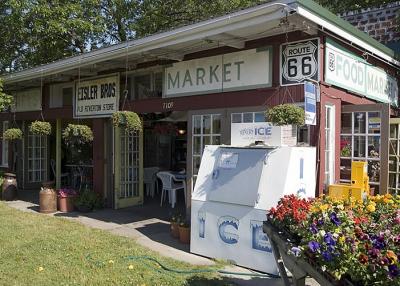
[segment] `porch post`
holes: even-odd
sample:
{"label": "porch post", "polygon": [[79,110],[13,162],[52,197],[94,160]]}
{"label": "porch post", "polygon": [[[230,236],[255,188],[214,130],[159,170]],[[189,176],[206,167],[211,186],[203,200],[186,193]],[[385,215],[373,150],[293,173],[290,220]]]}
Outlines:
{"label": "porch post", "polygon": [[62,123],[61,119],[56,119],[56,169],[55,167],[56,175],[56,187],[57,189],[61,188],[61,129]]}

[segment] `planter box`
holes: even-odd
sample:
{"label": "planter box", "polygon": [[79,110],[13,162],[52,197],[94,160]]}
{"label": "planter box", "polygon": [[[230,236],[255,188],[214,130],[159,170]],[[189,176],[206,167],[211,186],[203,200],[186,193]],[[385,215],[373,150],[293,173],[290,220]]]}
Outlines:
{"label": "planter box", "polygon": [[[337,280],[328,273],[322,271],[317,265],[313,265],[311,261],[307,261],[301,257],[296,257],[287,253],[292,247],[290,240],[285,237],[283,232],[278,229],[268,221],[263,221],[263,230],[267,235],[270,240],[275,258],[282,278],[284,282],[285,286],[296,285],[296,286],[305,285],[305,277],[310,276],[317,281],[320,285],[329,286],[336,286],[340,285],[347,286],[356,286],[347,279]],[[293,274],[293,284],[290,283],[285,268],[286,268]]]}
{"label": "planter box", "polygon": [[74,197],[68,196],[70,197],[60,197],[59,195],[58,200],[58,208],[60,212],[71,212],[74,210],[74,206],[73,201],[74,201]]}

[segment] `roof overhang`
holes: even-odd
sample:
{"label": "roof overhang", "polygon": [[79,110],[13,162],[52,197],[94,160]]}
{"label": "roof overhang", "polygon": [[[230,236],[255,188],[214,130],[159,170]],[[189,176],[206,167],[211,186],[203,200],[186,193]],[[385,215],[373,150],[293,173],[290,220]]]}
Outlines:
{"label": "roof overhang", "polygon": [[[101,72],[105,73],[111,71],[126,71],[134,69],[137,63],[160,59],[179,61],[183,59],[184,55],[223,46],[228,46],[238,49],[244,48],[244,42],[256,39],[298,30],[302,31],[311,35],[315,35],[319,29],[337,35],[351,44],[399,68],[400,62],[395,59],[389,49],[325,9],[309,0],[281,0],[260,5],[233,13],[143,38],[129,41],[93,51],[40,66],[9,74],[3,77],[4,82],[8,87],[23,88],[39,85],[43,82],[58,82],[69,81],[78,77],[93,76]],[[285,17],[290,25],[281,25]]]}

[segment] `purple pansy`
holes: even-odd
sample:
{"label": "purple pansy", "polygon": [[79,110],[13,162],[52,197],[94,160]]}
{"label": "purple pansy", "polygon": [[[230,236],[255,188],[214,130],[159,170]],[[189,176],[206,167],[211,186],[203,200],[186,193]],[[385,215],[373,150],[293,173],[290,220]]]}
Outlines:
{"label": "purple pansy", "polygon": [[329,262],[332,261],[333,257],[331,253],[328,251],[324,251],[323,250],[322,255],[325,261]]}
{"label": "purple pansy", "polygon": [[336,242],[333,237],[331,233],[329,232],[327,233],[326,233],[324,237],[324,241],[327,245],[332,246],[336,245]]}
{"label": "purple pansy", "polygon": [[318,242],[314,241],[310,241],[308,244],[309,247],[312,252],[316,252],[320,247],[320,244]]}
{"label": "purple pansy", "polygon": [[394,265],[389,265],[388,267],[389,271],[389,275],[391,278],[395,278],[395,277],[399,276],[399,270],[397,266],[398,265],[392,264]]}
{"label": "purple pansy", "polygon": [[341,223],[340,219],[338,218],[336,213],[334,212],[333,211],[330,215],[330,219],[332,223],[333,223],[337,226],[339,226]]}
{"label": "purple pansy", "polygon": [[314,234],[316,234],[318,231],[317,227],[314,222],[310,227],[310,232]]}

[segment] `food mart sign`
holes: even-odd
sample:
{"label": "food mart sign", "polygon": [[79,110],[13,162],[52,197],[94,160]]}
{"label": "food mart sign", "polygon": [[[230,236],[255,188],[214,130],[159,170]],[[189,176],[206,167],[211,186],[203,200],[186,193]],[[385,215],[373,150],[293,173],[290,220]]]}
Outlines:
{"label": "food mart sign", "polygon": [[398,84],[396,79],[385,72],[384,70],[372,65],[362,58],[355,55],[333,41],[331,39],[327,39],[325,53],[325,81],[330,84],[349,90],[380,102],[389,103],[394,106],[398,106]]}
{"label": "food mart sign", "polygon": [[238,52],[215,56],[179,62],[165,69],[164,88],[164,97],[171,97],[220,92],[266,87],[271,87],[272,63],[272,54],[270,46],[264,48],[247,50]]}

